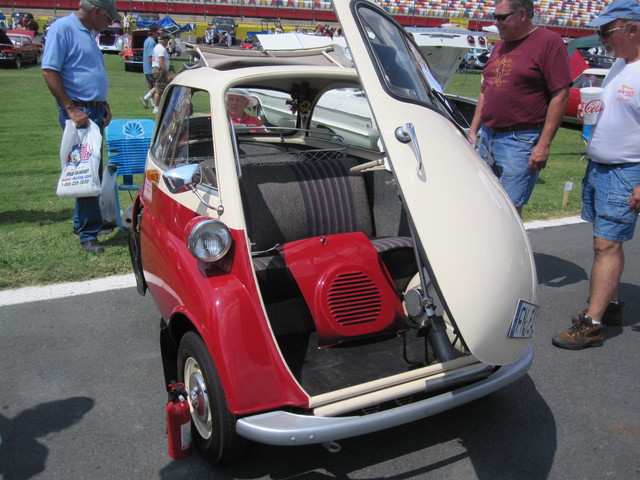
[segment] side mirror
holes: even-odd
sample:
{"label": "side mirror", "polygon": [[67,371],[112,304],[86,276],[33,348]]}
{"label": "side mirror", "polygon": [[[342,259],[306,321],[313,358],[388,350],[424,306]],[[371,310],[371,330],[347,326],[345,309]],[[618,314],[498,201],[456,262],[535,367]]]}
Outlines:
{"label": "side mirror", "polygon": [[188,164],[171,169],[163,173],[162,177],[169,191],[174,194],[181,193],[192,190],[201,183],[200,164]]}

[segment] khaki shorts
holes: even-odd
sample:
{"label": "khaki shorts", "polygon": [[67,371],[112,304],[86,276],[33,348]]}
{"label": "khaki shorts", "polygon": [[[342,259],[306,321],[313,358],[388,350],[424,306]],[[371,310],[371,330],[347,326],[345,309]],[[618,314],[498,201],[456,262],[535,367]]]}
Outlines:
{"label": "khaki shorts", "polygon": [[153,72],[153,76],[155,80],[156,94],[161,95],[164,91],[169,82],[168,74],[163,70],[159,67],[153,67],[152,72]]}
{"label": "khaki shorts", "polygon": [[155,87],[155,79],[153,73],[149,74],[145,74],[145,77],[147,86],[147,90],[150,90]]}

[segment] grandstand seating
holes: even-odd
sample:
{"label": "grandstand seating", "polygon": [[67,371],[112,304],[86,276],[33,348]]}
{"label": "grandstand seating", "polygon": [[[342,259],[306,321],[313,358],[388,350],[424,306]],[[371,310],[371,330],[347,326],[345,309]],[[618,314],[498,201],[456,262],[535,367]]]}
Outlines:
{"label": "grandstand seating", "polygon": [[[316,21],[336,20],[331,11],[331,0],[127,0],[117,0],[118,9],[122,11],[142,12],[146,11],[161,12],[169,14],[196,14],[243,17],[296,19]],[[459,18],[477,22],[476,29],[492,23],[490,15],[494,8],[494,0],[376,0],[384,9],[404,24],[421,25],[440,25],[434,20]],[[584,29],[587,23],[597,16],[600,12],[611,0],[534,0],[536,15],[535,22],[566,34],[572,29]],[[74,9],[77,5],[77,0],[14,0],[14,8],[43,8]],[[574,32],[583,36],[586,32]]]}
{"label": "grandstand seating", "polygon": [[[394,16],[457,18],[463,18],[491,22],[490,14],[494,8],[494,0],[376,0],[381,7]],[[543,25],[551,25],[583,28],[595,17],[610,0],[535,0],[536,16],[536,23]],[[279,9],[312,10],[330,10],[331,6],[330,0],[205,0],[207,4],[213,5],[259,7],[275,6]],[[172,0],[174,6],[183,2],[192,3],[194,0]],[[145,0],[133,0],[134,3]],[[199,4],[204,0],[196,0]]]}
{"label": "grandstand seating", "polygon": [[[386,0],[381,0],[377,2],[388,12],[393,15],[412,15],[454,18],[467,18],[481,20],[490,20],[490,14],[494,8],[494,0],[434,0],[430,1]],[[537,23],[544,25],[555,25],[575,27],[583,27],[599,13],[607,2],[603,0],[540,0],[535,3],[537,15]]]}

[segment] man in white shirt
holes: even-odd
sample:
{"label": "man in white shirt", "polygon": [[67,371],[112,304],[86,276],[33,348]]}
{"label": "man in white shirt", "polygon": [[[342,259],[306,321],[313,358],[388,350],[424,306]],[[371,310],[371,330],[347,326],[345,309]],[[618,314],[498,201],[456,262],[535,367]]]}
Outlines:
{"label": "man in white shirt", "polygon": [[566,331],[553,336],[552,343],[558,347],[575,350],[602,345],[604,338],[604,325],[620,325],[622,321],[622,308],[624,304],[618,299],[618,288],[624,267],[623,242],[632,239],[640,209],[640,4],[635,0],[615,0],[588,26],[599,27],[597,33],[608,54],[618,58],[604,81],[604,107],[592,131],[587,149],[590,159],[583,183],[582,198],[583,202],[582,219],[593,223],[593,239],[594,261],[591,273],[588,306],[586,310],[577,313],[572,320],[572,326]]}
{"label": "man in white shirt", "polygon": [[166,34],[161,35],[157,44],[152,51],[152,71],[155,81],[155,86],[156,90],[154,96],[154,100],[155,106],[152,113],[157,113],[160,99],[166,87],[171,80],[169,56],[167,50],[167,46],[171,36]]}

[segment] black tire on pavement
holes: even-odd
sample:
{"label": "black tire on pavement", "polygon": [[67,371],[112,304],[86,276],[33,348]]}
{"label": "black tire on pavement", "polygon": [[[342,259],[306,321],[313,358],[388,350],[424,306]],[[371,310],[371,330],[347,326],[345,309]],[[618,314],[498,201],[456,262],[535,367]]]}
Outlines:
{"label": "black tire on pavement", "polygon": [[217,372],[206,347],[203,341],[194,331],[185,333],[179,345],[177,362],[178,370],[178,381],[184,383],[189,395],[189,402],[191,406],[192,424],[192,441],[201,454],[212,463],[219,465],[231,463],[242,455],[248,441],[238,435],[235,428],[236,417],[229,412],[224,392]]}

